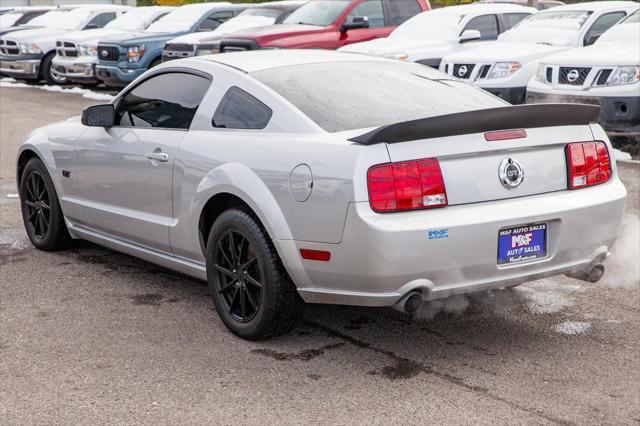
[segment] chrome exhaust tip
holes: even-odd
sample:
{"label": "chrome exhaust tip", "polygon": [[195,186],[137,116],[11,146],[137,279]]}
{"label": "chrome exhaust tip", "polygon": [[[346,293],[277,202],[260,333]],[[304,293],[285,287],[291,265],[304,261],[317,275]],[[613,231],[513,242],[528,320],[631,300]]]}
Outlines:
{"label": "chrome exhaust tip", "polygon": [[598,282],[603,276],[605,272],[605,266],[601,263],[596,263],[598,264],[591,265],[579,272],[575,273],[567,274],[569,277],[589,282],[594,283]]}
{"label": "chrome exhaust tip", "polygon": [[587,281],[594,283],[598,282],[603,276],[605,271],[605,269],[604,265],[600,264],[596,264],[596,265],[592,267],[590,271],[587,274]]}
{"label": "chrome exhaust tip", "polygon": [[414,313],[419,309],[423,302],[422,294],[418,292],[414,291],[408,293],[401,298],[393,307],[395,309],[402,312],[410,314]]}

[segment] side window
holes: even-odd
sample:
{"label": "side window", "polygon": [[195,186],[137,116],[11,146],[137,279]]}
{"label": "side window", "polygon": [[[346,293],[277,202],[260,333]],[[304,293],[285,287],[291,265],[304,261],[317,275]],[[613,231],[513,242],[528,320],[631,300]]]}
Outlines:
{"label": "side window", "polygon": [[503,32],[509,30],[523,19],[530,15],[525,13],[506,13],[502,15],[503,27],[501,30]]}
{"label": "side window", "polygon": [[379,28],[385,26],[383,7],[382,0],[366,0],[354,9],[347,18],[347,22],[351,20],[355,17],[367,17],[368,19],[370,28]]}
{"label": "side window", "polygon": [[109,22],[116,18],[116,12],[107,12],[105,13],[101,13],[95,16],[85,27],[85,29],[100,28],[104,27]]}
{"label": "side window", "polygon": [[206,78],[190,74],[176,72],[157,75],[136,86],[123,97],[116,112],[116,125],[134,127],[155,127],[175,129],[188,129],[199,105],[210,85],[210,81]]}
{"label": "side window", "polygon": [[399,25],[417,14],[421,13],[421,9],[418,3],[414,0],[394,0],[387,3],[389,7],[390,15],[391,22],[395,25]]}
{"label": "side window", "polygon": [[218,128],[243,129],[262,129],[266,127],[272,115],[272,110],[256,98],[243,90],[234,86],[229,89],[223,97],[213,116],[212,125]]}
{"label": "side window", "polygon": [[224,11],[222,12],[217,12],[213,13],[206,18],[199,26],[197,31],[211,31],[217,28],[218,26],[234,16],[233,11]]}
{"label": "side window", "polygon": [[582,43],[586,46],[593,44],[603,33],[620,20],[627,15],[623,12],[611,12],[603,15],[596,19],[585,35]]}
{"label": "side window", "polygon": [[466,30],[478,30],[481,35],[481,40],[493,40],[497,39],[498,33],[498,28],[497,23],[496,16],[492,14],[493,15],[489,15],[479,16],[474,18],[469,21],[462,32]]}

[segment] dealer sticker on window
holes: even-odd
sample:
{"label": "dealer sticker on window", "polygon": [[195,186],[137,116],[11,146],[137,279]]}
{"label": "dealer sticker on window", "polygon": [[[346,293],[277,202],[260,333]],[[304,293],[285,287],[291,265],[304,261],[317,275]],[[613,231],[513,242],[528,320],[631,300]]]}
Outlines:
{"label": "dealer sticker on window", "polygon": [[538,259],[546,256],[547,228],[547,224],[541,223],[504,229],[499,231],[498,246],[498,264],[510,264]]}

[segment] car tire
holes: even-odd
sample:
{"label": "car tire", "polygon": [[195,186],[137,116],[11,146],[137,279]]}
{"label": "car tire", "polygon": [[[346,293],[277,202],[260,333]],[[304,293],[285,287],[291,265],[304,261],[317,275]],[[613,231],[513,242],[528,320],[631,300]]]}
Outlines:
{"label": "car tire", "polygon": [[207,274],[209,291],[217,311],[224,324],[236,335],[247,340],[255,340],[284,334],[296,326],[302,317],[304,303],[284,268],[270,238],[255,216],[248,211],[232,208],[221,213],[212,226],[209,233],[206,252]]}
{"label": "car tire", "polygon": [[41,77],[45,80],[47,84],[51,84],[60,85],[67,83],[67,79],[57,76],[52,67],[52,61],[55,55],[55,52],[49,54],[42,60],[41,65]]}
{"label": "car tire", "polygon": [[28,236],[33,245],[41,250],[52,251],[68,248],[72,242],[64,218],[53,182],[43,162],[38,158],[32,158],[27,163],[23,171],[20,181],[19,193],[20,197],[23,222]]}
{"label": "car tire", "polygon": [[153,68],[162,63],[162,59],[160,58],[156,58],[150,63],[149,68],[149,69]]}

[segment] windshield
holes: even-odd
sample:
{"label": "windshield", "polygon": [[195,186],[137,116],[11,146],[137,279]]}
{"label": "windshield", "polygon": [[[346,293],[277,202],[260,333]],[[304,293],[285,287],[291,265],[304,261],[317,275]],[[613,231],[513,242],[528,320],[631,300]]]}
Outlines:
{"label": "windshield", "polygon": [[419,14],[411,18],[399,26],[390,34],[389,38],[420,38],[429,39],[433,37],[438,38],[455,38],[457,35],[457,29],[460,22],[464,17],[464,15],[447,13],[436,13],[428,12]]}
{"label": "windshield", "polygon": [[481,90],[459,81],[450,79],[435,70],[417,64],[404,62],[358,61],[307,64],[259,71],[251,75],[284,97],[325,130],[332,132],[380,126],[403,121],[479,109],[506,106],[505,102]]}
{"label": "windshield", "polygon": [[171,12],[157,21],[153,23],[145,30],[146,32],[163,33],[183,32],[188,31],[194,26],[207,11],[202,8],[194,8],[187,6],[182,6]]}
{"label": "windshield", "polygon": [[635,13],[619,23],[613,26],[608,30],[602,34],[594,44],[594,46],[602,46],[609,45],[606,47],[627,46],[635,46],[640,47],[640,20],[640,13]]}
{"label": "windshield", "polygon": [[0,16],[0,27],[8,27],[12,26],[23,16],[23,12],[10,12],[4,14]]}
{"label": "windshield", "polygon": [[526,18],[513,28],[499,36],[500,41],[519,42],[530,42],[558,46],[568,46],[574,43],[580,30],[591,14],[591,11],[548,11],[534,14]]}
{"label": "windshield", "polygon": [[72,10],[59,10],[48,12],[35,18],[29,22],[29,25],[39,26],[64,30],[70,30],[81,29],[92,14],[92,10],[82,9],[74,9]]}
{"label": "windshield", "polygon": [[247,16],[255,16],[277,18],[284,10],[277,9],[263,8],[256,7],[252,8],[246,9],[238,15],[238,17]]}
{"label": "windshield", "polygon": [[350,0],[312,0],[300,7],[284,20],[284,24],[305,24],[319,26],[328,26],[334,23],[335,21],[347,7],[351,3]]}
{"label": "windshield", "polygon": [[143,30],[148,19],[152,16],[152,12],[143,7],[132,10],[107,23],[104,28],[127,31],[138,31]]}

